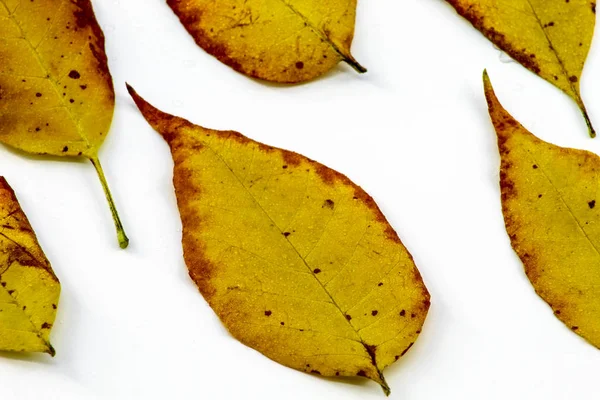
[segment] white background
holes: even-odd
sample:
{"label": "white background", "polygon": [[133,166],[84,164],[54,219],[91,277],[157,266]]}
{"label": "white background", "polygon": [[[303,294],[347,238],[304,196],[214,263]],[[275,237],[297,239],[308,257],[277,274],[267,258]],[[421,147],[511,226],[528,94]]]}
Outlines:
{"label": "white background", "polygon": [[[279,365],[237,342],[226,332],[187,275],[181,251],[181,227],[172,186],[172,159],[165,143],[142,118],[125,91],[126,80],[157,107],[210,128],[238,130],[257,140],[304,154],[342,172],[371,193],[414,256],[432,296],[432,308],[420,339],[408,354],[385,372],[395,400],[469,399],[597,399],[600,352],[564,327],[533,291],[503,229],[498,182],[499,157],[482,90],[481,73],[487,67],[503,106],[535,134],[556,144],[600,152],[600,139],[590,140],[576,106],[564,94],[507,58],[442,0],[360,0],[353,54],[370,71],[361,77],[344,64],[315,82],[291,87],[264,84],[234,72],[198,48],[163,0],[94,0],[95,11],[107,37],[107,51],[117,92],[117,106],[112,131],[100,154],[131,243],[126,252],[118,248],[110,215],[91,164],[28,156],[0,147],[0,171],[14,188],[62,284],[62,297],[52,339],[58,356],[0,354],[0,398],[5,399],[383,399],[379,386],[363,380],[339,381],[310,376]],[[600,40],[595,41],[582,81],[582,91],[592,117],[600,129]]]}

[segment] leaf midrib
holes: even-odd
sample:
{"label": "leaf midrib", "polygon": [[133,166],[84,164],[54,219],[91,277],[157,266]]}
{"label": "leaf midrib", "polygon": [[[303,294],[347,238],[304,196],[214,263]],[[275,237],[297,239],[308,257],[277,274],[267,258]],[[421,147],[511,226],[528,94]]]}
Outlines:
{"label": "leaf midrib", "polygon": [[546,173],[540,163],[536,162],[536,161],[532,154],[529,151],[529,155],[534,165],[538,165],[538,168],[540,171],[557,194],[558,198],[559,198],[566,208],[568,212],[579,228],[586,239],[598,255],[600,258],[600,249],[596,246],[587,233],[577,217],[575,215],[571,208],[563,197],[562,194],[558,188]]}
{"label": "leaf midrib", "polygon": [[343,321],[349,325],[359,339],[369,357],[373,366],[376,370],[378,374],[382,377],[382,373],[377,364],[374,354],[372,354],[364,340],[360,334],[359,330],[356,329],[346,317],[343,311],[331,294],[323,284],[316,276],[313,271],[304,258],[292,243],[284,236],[282,231],[271,217],[252,194],[250,191],[224,159],[209,145],[205,147],[210,150],[225,166],[231,173],[243,188],[248,195],[256,205],[273,224],[276,229],[280,231],[281,235],[298,256],[299,258],[309,270],[311,275],[317,282],[330,299],[332,303],[339,312]]}
{"label": "leaf midrib", "polygon": [[544,28],[543,24],[531,2],[531,0],[525,0],[531,9],[533,15],[546,40],[547,41],[552,52],[555,56],[558,63],[567,81],[571,90],[577,99],[581,99],[579,93],[573,84],[570,80],[570,75],[567,70],[553,43]]}
{"label": "leaf midrib", "polygon": [[344,54],[332,40],[327,37],[324,32],[319,29],[303,14],[291,4],[284,0],[279,0],[304,22],[314,33],[329,44],[331,48],[343,58],[347,58],[347,55]]}

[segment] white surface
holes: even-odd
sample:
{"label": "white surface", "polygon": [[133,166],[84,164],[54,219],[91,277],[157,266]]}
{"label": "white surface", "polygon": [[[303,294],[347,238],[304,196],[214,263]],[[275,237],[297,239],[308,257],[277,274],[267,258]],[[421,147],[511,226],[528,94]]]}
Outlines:
{"label": "white surface", "polygon": [[[481,72],[487,67],[501,101],[514,116],[540,137],[560,145],[600,151],[600,139],[590,140],[576,106],[561,92],[508,59],[441,0],[360,1],[353,54],[370,72],[361,77],[344,64],[317,82],[291,87],[266,85],[237,74],[198,48],[163,0],[95,0],[94,7],[107,38],[107,50],[117,93],[117,107],[112,131],[100,154],[131,243],[129,250],[119,250],[107,206],[91,164],[25,157],[1,147],[0,171],[12,184],[63,286],[58,316],[52,337],[58,356],[0,356],[0,398],[5,399],[345,399],[384,399],[376,383],[327,380],[282,367],[230,338],[188,277],[180,246],[181,226],[172,187],[172,161],[165,142],[146,124],[126,93],[124,82],[129,81],[143,96],[159,108],[211,128],[237,130],[259,141],[300,152],[348,175],[372,195],[413,254],[432,296],[432,308],[420,339],[403,359],[385,371],[394,399],[410,400],[467,399],[596,399],[600,352],[564,327],[535,294],[509,244],[501,214],[498,183],[499,158],[482,91]],[[582,80],[583,94],[593,119],[600,129],[600,40],[596,40]]]}

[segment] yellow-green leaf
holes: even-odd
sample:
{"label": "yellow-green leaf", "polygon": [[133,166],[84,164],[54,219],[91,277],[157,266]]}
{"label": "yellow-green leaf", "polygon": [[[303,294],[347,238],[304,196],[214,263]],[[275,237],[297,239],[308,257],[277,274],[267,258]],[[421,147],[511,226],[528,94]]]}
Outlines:
{"label": "yellow-green leaf", "polygon": [[256,1],[228,0],[213,1],[209,0],[166,0],[200,47],[234,69],[249,76],[275,82],[294,83],[310,80],[327,72],[343,60],[360,73],[367,72],[351,55],[350,50],[354,35],[357,0],[278,0]]}
{"label": "yellow-green leaf", "polygon": [[23,212],[13,191],[4,178],[0,177],[0,350],[22,352],[45,352],[54,356],[55,352],[49,341],[50,332],[54,323],[60,292],[60,284],[42,250],[27,218]]}
{"label": "yellow-green leaf", "polygon": [[382,371],[405,354],[420,334],[429,306],[429,295],[411,256],[371,197],[345,176],[303,156],[256,142],[236,132],[208,130],[157,110],[129,88],[131,94],[146,119],[168,141],[174,161],[174,184],[183,225],[183,246],[185,260],[191,275],[204,297],[229,330],[237,339],[281,364],[303,371],[326,376],[364,376],[377,382],[389,393]]}
{"label": "yellow-green leaf", "polygon": [[489,78],[484,74],[484,82],[490,115],[496,130],[501,158],[500,179],[502,206],[506,228],[513,247],[525,266],[525,271],[536,291],[551,307],[558,318],[572,330],[586,339],[596,347],[600,346],[600,158],[594,154],[586,151],[559,147],[540,140],[519,124],[500,104],[493,91]]}
{"label": "yellow-green leaf", "polygon": [[128,242],[115,207],[98,158],[98,151],[109,130],[113,116],[115,96],[104,47],[104,36],[95,18],[90,0],[0,0],[0,142],[30,153],[72,157],[82,156],[89,159],[96,169],[111,209],[121,247],[127,247]]}
{"label": "yellow-green leaf", "polygon": [[595,138],[595,132],[590,120],[580,93],[580,83],[582,71],[590,48],[595,26],[595,16],[596,0],[447,0],[459,13],[496,45],[525,67],[560,89],[574,100],[582,111],[591,136]]}

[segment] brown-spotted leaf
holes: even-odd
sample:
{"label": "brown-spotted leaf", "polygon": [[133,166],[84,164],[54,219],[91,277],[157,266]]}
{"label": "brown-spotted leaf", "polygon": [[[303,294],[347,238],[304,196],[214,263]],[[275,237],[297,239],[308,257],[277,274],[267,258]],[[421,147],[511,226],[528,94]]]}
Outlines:
{"label": "brown-spotted leaf", "polygon": [[20,352],[44,352],[54,355],[55,352],[49,341],[50,332],[54,323],[60,292],[60,284],[42,250],[27,218],[23,212],[13,191],[4,178],[0,177],[0,350]]}
{"label": "brown-spotted leaf", "polygon": [[583,69],[591,44],[595,27],[596,0],[447,0],[459,13],[496,45],[525,67],[563,91],[575,101],[581,110],[589,129],[590,136],[595,137],[595,132],[580,94],[580,82]]}
{"label": "brown-spotted leaf", "polygon": [[215,1],[207,0],[166,0],[200,47],[227,65],[244,74],[269,81],[287,83],[303,82],[319,76],[330,70],[340,62],[345,61],[360,73],[367,72],[351,55],[350,50],[354,35],[357,1],[353,0],[226,0]]}
{"label": "brown-spotted leaf", "polygon": [[157,110],[129,88],[131,94],[146,119],[164,138],[170,146],[174,162],[174,184],[183,226],[184,257],[191,276],[210,305],[228,329],[237,339],[281,364],[306,372],[328,376],[364,376],[377,382],[389,393],[382,371],[406,353],[420,333],[429,308],[429,295],[410,254],[371,197],[345,176],[303,156],[256,142],[236,132],[210,130]]}
{"label": "brown-spotted leaf", "polygon": [[496,130],[501,159],[500,176],[502,207],[506,227],[512,246],[524,264],[526,274],[537,292],[551,307],[555,315],[570,329],[586,339],[596,347],[600,347],[600,209],[595,203],[600,200],[600,158],[595,154],[585,151],[559,147],[538,139],[517,122],[501,105],[495,95],[489,79],[485,73],[484,82],[490,115]]}
{"label": "brown-spotted leaf", "polygon": [[0,142],[30,153],[72,157],[84,156],[92,162],[98,174],[111,209],[121,247],[125,248],[128,242],[115,207],[98,158],[98,151],[109,130],[113,115],[115,98],[112,80],[108,67],[103,34],[95,18],[90,0],[40,0],[30,1],[0,0]]}

